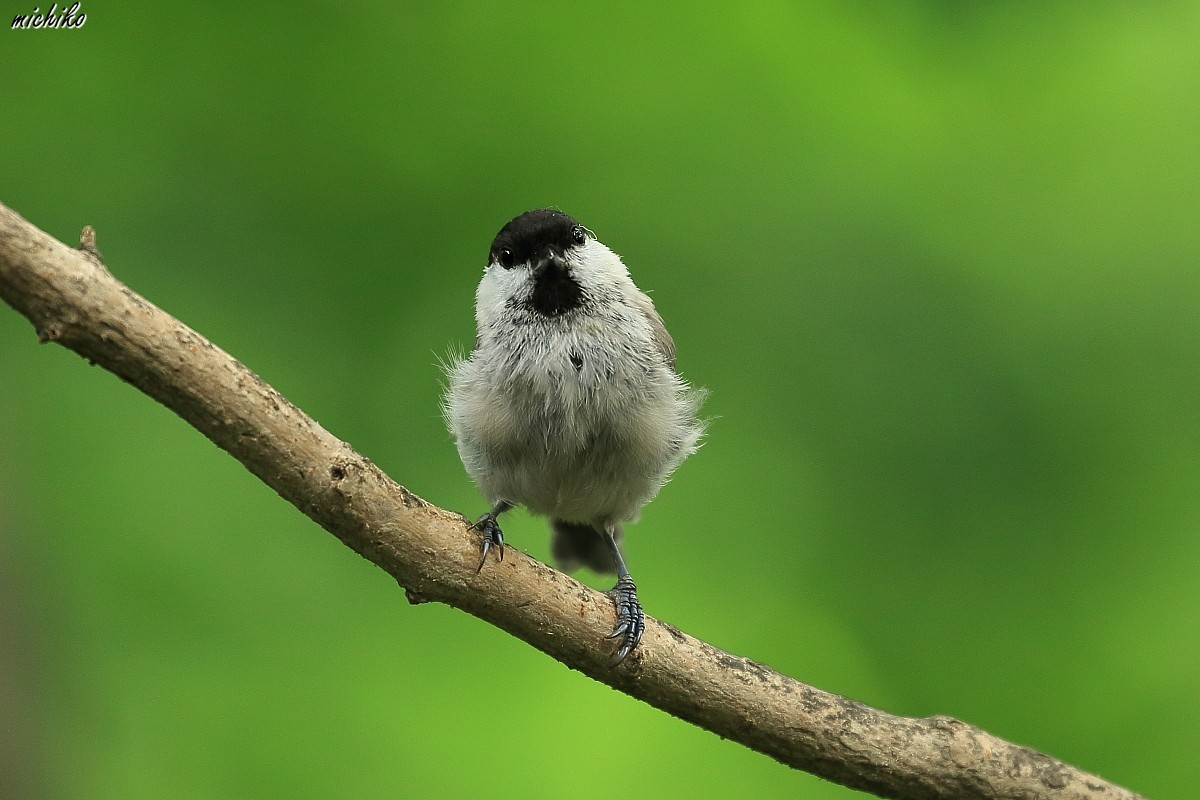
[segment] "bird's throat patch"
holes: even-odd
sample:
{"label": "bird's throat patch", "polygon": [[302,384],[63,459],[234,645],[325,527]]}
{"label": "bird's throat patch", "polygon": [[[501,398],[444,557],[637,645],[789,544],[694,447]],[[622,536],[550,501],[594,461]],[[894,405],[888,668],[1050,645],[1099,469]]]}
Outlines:
{"label": "bird's throat patch", "polygon": [[546,316],[556,316],[579,307],[583,299],[583,292],[577,281],[573,278],[565,267],[553,263],[546,266],[542,273],[537,277],[531,299],[531,304],[536,311]]}

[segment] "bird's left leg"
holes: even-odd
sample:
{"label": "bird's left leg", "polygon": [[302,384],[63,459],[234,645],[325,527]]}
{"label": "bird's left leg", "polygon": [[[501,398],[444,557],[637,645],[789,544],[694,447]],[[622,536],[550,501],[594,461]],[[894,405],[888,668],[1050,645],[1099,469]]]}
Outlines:
{"label": "bird's left leg", "polygon": [[609,593],[613,599],[616,610],[616,625],[607,638],[619,640],[620,646],[612,666],[617,666],[638,646],[645,629],[645,621],[642,607],[638,599],[636,587],[625,564],[617,539],[619,529],[616,523],[605,521],[602,536],[610,550],[617,569],[618,579],[616,584]]}

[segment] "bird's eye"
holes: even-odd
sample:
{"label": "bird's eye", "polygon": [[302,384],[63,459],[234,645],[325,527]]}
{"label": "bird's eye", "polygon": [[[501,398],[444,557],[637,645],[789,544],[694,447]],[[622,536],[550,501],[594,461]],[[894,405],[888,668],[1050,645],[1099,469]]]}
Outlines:
{"label": "bird's eye", "polygon": [[515,257],[513,251],[508,248],[502,248],[498,254],[498,261],[501,266],[506,269],[511,269],[515,263]]}
{"label": "bird's eye", "polygon": [[575,226],[572,230],[572,238],[576,244],[582,244],[586,241],[587,235],[585,229],[581,226]]}

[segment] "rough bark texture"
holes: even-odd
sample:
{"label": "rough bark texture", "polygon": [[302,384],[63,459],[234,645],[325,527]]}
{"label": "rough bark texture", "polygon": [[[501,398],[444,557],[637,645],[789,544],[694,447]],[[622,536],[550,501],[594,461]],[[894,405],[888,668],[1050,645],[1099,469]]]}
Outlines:
{"label": "rough bark texture", "polygon": [[40,340],[56,342],[119,376],[171,409],[329,532],[395,578],[413,602],[436,601],[455,606],[505,630],[569,666],[663,710],[788,764],[844,785],[891,798],[1130,799],[1139,796],[1048,757],[948,717],[900,718],[799,682],[752,661],[723,652],[649,616],[643,644],[619,668],[611,668],[612,644],[603,638],[613,627],[613,606],[606,596],[513,549],[476,575],[480,542],[461,516],[435,507],[390,479],[372,463],[332,435],[232,357],[116,280],[100,262],[92,230],[86,228],[79,250],[64,245],[0,205],[0,297],[32,322]]}

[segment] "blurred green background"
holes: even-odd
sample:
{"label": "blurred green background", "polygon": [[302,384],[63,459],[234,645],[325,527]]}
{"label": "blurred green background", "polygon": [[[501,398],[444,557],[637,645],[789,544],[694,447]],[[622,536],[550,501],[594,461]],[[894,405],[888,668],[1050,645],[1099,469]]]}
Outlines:
{"label": "blurred green background", "polygon": [[[79,31],[0,31],[0,200],[65,242],[90,223],[116,276],[219,344],[425,499],[472,516],[484,510],[439,419],[440,357],[473,341],[472,297],[493,234],[515,213],[552,204],[576,216],[623,256],[672,329],[685,376],[710,390],[711,436],[629,533],[628,554],[649,612],[721,647],[898,714],[950,714],[1159,798],[1190,796],[1200,738],[1200,536],[1200,8],[1194,3],[752,3],[730,8],[628,4],[588,12],[568,4],[104,4],[84,1],[87,23]],[[167,410],[62,348],[37,346],[28,322],[0,306],[0,796],[18,798],[563,797],[566,793],[834,798],[863,796],[784,767],[607,689],[465,614],[440,606],[409,607],[395,584],[290,507]],[[511,544],[548,559],[545,523],[518,513],[505,527]]]}

